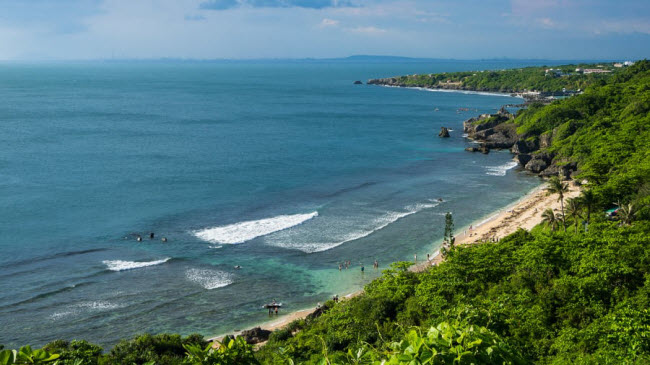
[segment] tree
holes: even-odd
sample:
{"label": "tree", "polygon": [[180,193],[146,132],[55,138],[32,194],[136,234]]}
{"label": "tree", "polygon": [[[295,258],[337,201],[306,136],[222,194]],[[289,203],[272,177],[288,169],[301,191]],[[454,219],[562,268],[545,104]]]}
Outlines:
{"label": "tree", "polygon": [[578,228],[579,222],[582,218],[582,208],[581,201],[579,198],[567,199],[567,215],[572,219],[575,226],[575,233],[578,233]]}
{"label": "tree", "polygon": [[553,231],[558,227],[559,223],[559,213],[557,216],[551,208],[547,208],[542,214],[542,222],[548,226],[550,227],[551,231]]}
{"label": "tree", "polygon": [[561,204],[561,216],[565,233],[566,231],[566,220],[564,210],[564,197],[565,193],[569,191],[568,184],[563,183],[558,176],[554,176],[549,180],[547,190],[548,194],[558,194],[558,199]]}
{"label": "tree", "polygon": [[586,219],[588,225],[590,221],[591,212],[595,210],[598,205],[598,201],[597,197],[594,192],[590,189],[582,191],[580,198],[580,203],[584,208],[586,212]]}
{"label": "tree", "polygon": [[617,212],[617,215],[620,219],[621,224],[626,225],[630,225],[634,221],[636,216],[639,211],[638,203],[634,202],[631,202],[627,204],[618,204],[620,208]]}
{"label": "tree", "polygon": [[448,211],[445,216],[445,221],[444,240],[446,241],[451,245],[449,246],[453,246],[454,242],[453,230],[454,226],[452,214]]}

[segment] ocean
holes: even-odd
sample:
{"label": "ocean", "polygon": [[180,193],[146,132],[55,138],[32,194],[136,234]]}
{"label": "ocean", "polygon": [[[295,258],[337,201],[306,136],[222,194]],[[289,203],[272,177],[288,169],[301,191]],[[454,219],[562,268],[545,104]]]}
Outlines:
{"label": "ocean", "polygon": [[[218,335],[274,319],[260,306],[273,300],[283,303],[282,313],[309,308],[334,296],[358,291],[392,262],[436,252],[442,238],[445,212],[453,212],[456,231],[509,204],[540,184],[540,180],[519,170],[508,151],[494,151],[487,155],[463,151],[472,143],[463,137],[462,121],[520,100],[503,95],[416,90],[352,84],[356,80],[405,74],[507,68],[535,64],[518,61],[361,62],[271,61],[243,62],[140,62],[0,63],[0,305],[0,343],[13,347],[25,344],[39,346],[55,339],[85,339],[108,347],[142,332]],[[452,128],[451,139],[437,137],[441,126]],[[348,269],[337,269],[345,259],[353,263]],[[372,269],[373,260],[379,261],[380,270]]]}

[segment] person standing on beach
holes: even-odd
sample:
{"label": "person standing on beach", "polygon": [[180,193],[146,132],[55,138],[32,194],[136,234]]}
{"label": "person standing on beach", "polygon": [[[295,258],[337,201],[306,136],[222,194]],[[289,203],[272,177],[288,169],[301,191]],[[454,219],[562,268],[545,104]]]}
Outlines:
{"label": "person standing on beach", "polygon": [[417,263],[417,254],[415,254],[414,257],[414,263]]}
{"label": "person standing on beach", "polygon": [[363,273],[365,269],[363,265],[361,267],[361,272]]}
{"label": "person standing on beach", "polygon": [[343,270],[342,269],[342,265],[340,263],[338,266],[339,271]]}

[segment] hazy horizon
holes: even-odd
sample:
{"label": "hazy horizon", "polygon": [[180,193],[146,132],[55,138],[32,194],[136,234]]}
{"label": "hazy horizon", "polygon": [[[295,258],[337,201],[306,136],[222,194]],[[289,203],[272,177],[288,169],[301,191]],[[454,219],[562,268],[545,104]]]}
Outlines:
{"label": "hazy horizon", "polygon": [[147,0],[135,2],[120,0],[41,0],[33,1],[7,0],[0,3],[0,60],[64,60],[153,59],[170,58],[199,60],[300,59],[330,59],[362,54],[420,58],[473,60],[477,59],[596,60],[647,59],[650,48],[650,3],[638,0],[607,1],[559,0],[498,0],[487,2],[466,1],[382,0],[194,0],[180,2],[171,0]]}
{"label": "hazy horizon", "polygon": [[21,62],[34,63],[97,62],[145,62],[149,61],[162,62],[195,62],[199,63],[204,62],[253,62],[262,61],[277,62],[324,62],[331,61],[342,62],[340,61],[351,62],[375,61],[384,62],[428,62],[432,61],[441,62],[466,61],[481,62],[504,62],[513,61],[532,62],[549,61],[558,62],[558,61],[575,63],[598,62],[616,62],[624,60],[637,61],[645,58],[634,59],[614,58],[573,59],[561,58],[516,58],[506,57],[484,58],[480,57],[472,58],[440,58],[399,56],[391,55],[360,55],[354,54],[349,56],[335,57],[271,57],[249,58],[194,58],[172,57],[132,58],[108,58],[68,59],[64,58],[60,59],[22,59],[0,60],[3,63]]}

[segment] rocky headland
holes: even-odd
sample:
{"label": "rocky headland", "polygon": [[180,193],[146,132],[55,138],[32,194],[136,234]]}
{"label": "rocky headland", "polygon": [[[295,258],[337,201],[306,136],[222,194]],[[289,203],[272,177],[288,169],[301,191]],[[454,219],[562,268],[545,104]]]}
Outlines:
{"label": "rocky headland", "polygon": [[479,143],[479,147],[468,147],[466,151],[488,153],[492,149],[508,149],[515,155],[514,159],[526,170],[542,177],[547,177],[559,175],[564,178],[569,178],[577,171],[578,167],[576,163],[560,158],[548,150],[551,144],[554,133],[543,134],[538,138],[517,133],[517,126],[514,121],[514,115],[502,107],[496,114],[483,114],[477,117],[469,119],[463,122],[463,129],[469,138]]}

